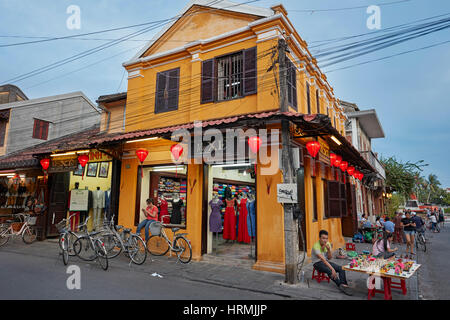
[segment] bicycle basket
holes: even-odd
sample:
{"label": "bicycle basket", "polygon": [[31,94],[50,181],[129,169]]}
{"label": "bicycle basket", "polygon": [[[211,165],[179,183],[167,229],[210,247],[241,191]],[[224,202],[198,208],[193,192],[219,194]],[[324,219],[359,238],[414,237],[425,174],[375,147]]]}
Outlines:
{"label": "bicycle basket", "polygon": [[66,227],[66,220],[64,219],[59,222],[55,224],[55,226],[60,233],[63,232]]}
{"label": "bicycle basket", "polygon": [[32,226],[36,225],[37,217],[28,217],[27,220],[28,225]]}
{"label": "bicycle basket", "polygon": [[162,226],[161,222],[157,222],[159,221],[151,223],[149,228],[151,233],[151,235],[159,236],[161,234],[161,230]]}

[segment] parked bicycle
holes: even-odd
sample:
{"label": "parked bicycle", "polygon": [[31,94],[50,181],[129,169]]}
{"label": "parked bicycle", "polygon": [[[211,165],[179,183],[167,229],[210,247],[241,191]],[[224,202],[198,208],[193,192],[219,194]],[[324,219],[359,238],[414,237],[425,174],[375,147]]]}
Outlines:
{"label": "parked bicycle", "polygon": [[[55,226],[60,234],[59,239],[59,247],[60,247],[64,265],[68,265],[69,256],[74,256],[76,255],[73,249],[73,244],[79,237],[70,227],[70,221],[77,213],[70,215],[67,219],[63,219],[59,222],[55,224]],[[78,229],[86,227],[86,223],[85,223],[78,226]]]}
{"label": "parked bicycle", "polygon": [[417,230],[415,240],[415,244],[417,249],[419,249],[419,246],[425,253],[426,251],[426,245],[425,230],[423,229],[421,230]]}
{"label": "parked bicycle", "polygon": [[[147,242],[147,248],[150,254],[157,256],[162,256],[166,254],[170,250],[176,253],[178,260],[182,263],[190,263],[192,256],[192,250],[190,242],[186,237],[187,233],[181,233],[177,234],[176,232],[180,230],[180,228],[171,228],[173,233],[173,241],[170,241],[166,234],[165,230],[168,226],[158,221],[156,221],[150,225],[151,236]],[[162,219],[167,216],[162,216]]]}
{"label": "parked bicycle", "polygon": [[13,224],[18,222],[14,220],[7,220],[6,223],[0,225],[0,247],[6,244],[12,236],[21,236],[23,240],[26,244],[31,244],[37,240],[37,234],[36,230],[33,225],[34,225],[36,221],[36,217],[32,217],[28,214],[19,213],[21,214],[13,215],[19,218],[18,223],[23,223],[19,231],[14,231]]}
{"label": "parked bicycle", "polygon": [[88,232],[86,227],[89,217],[88,217],[83,225],[85,230],[85,234],[80,236],[73,244],[73,249],[75,254],[81,259],[85,261],[90,261],[97,260],[104,271],[108,269],[108,255],[105,246],[104,242],[100,236],[101,231],[92,232]]}
{"label": "parked bicycle", "polygon": [[115,258],[123,251],[126,256],[135,264],[140,265],[145,262],[147,255],[147,250],[145,242],[138,234],[131,233],[131,229],[125,228],[122,226],[114,226],[114,215],[109,222],[105,222],[103,226],[105,228],[102,232],[102,238],[104,242],[107,253],[109,259]]}

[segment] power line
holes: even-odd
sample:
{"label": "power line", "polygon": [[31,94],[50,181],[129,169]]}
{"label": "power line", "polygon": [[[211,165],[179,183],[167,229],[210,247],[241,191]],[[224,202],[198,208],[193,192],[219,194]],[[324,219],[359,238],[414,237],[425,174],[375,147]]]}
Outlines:
{"label": "power line", "polygon": [[[290,12],[304,12],[308,13],[321,12],[340,11],[343,11],[359,9],[366,8],[370,6],[371,5],[366,5],[364,6],[347,7],[341,8],[319,9],[313,9],[293,10],[287,10]],[[411,0],[401,0],[399,1],[390,2],[384,3],[375,4],[373,5],[382,6],[392,5],[396,4],[408,2],[413,1]]]}

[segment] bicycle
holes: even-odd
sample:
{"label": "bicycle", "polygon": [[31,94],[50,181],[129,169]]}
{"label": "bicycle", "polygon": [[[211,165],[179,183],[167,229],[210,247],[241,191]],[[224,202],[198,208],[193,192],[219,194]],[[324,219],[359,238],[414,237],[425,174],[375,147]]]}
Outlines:
{"label": "bicycle", "polygon": [[147,256],[147,250],[146,245],[143,239],[137,234],[131,233],[131,229],[125,228],[122,226],[114,226],[114,215],[109,222],[104,223],[106,233],[102,236],[108,256],[108,260],[116,257],[123,251],[126,256],[129,257],[132,262],[138,265],[144,264]]}
{"label": "bicycle", "polygon": [[17,221],[11,220],[7,220],[5,224],[0,224],[0,247],[4,245],[8,242],[10,237],[15,236],[22,236],[22,240],[27,244],[31,244],[36,241],[37,237],[37,233],[35,228],[31,225],[33,224],[32,219],[34,218],[27,214],[19,213],[21,214],[14,215],[19,217],[20,223],[24,223],[23,224],[18,232],[14,231],[12,224]]}
{"label": "bicycle", "polygon": [[[71,214],[67,219],[63,219],[59,222],[55,224],[55,226],[60,234],[58,243],[60,248],[62,251],[63,262],[65,266],[68,264],[69,256],[74,256],[76,255],[73,249],[73,243],[80,237],[76,233],[71,230],[67,223],[77,214]],[[84,227],[85,224],[77,226],[79,228]]]}
{"label": "bicycle", "polygon": [[421,230],[417,230],[416,232],[415,243],[417,249],[419,249],[419,245],[421,247],[424,252],[426,252],[426,240],[424,235],[425,231],[423,228]]}
{"label": "bicycle", "polygon": [[[147,249],[149,253],[155,256],[162,256],[166,254],[170,250],[176,253],[179,262],[186,264],[190,262],[192,258],[192,250],[190,242],[185,236],[188,233],[183,233],[177,234],[176,232],[180,230],[180,228],[171,228],[174,235],[173,237],[173,241],[171,242],[163,229],[168,228],[166,224],[157,221],[150,224],[150,229],[152,234],[147,243]],[[163,218],[169,215],[160,217]]]}
{"label": "bicycle", "polygon": [[[73,244],[73,249],[76,255],[81,259],[85,261],[92,261],[96,259],[99,263],[103,270],[107,271],[108,267],[108,257],[104,242],[102,241],[101,237],[94,237],[101,233],[101,231],[92,232],[88,232],[86,227],[89,216],[83,225],[86,230],[86,234],[78,238]],[[90,255],[86,256],[83,255],[88,253],[89,251]]]}

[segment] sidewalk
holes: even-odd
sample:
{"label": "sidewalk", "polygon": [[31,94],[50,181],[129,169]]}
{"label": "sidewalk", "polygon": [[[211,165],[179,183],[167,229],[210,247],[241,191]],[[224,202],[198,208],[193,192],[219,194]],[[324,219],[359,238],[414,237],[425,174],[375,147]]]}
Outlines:
{"label": "sidewalk", "polygon": [[[340,292],[332,281],[319,283],[311,280],[313,264],[306,264],[303,269],[304,275],[304,282],[294,285],[284,284],[284,275],[254,270],[242,265],[227,265],[210,262],[192,262],[186,265],[176,262],[176,258],[147,256],[146,262],[140,266],[130,264],[127,258],[122,254],[117,258],[110,260],[110,268],[121,269],[125,271],[145,273],[149,276],[156,273],[165,278],[179,278],[189,281],[206,283],[224,287],[228,287],[255,292],[277,295],[288,299],[313,300],[321,299],[330,300],[367,300],[367,275],[355,272],[347,272],[347,278],[354,296],[347,296]],[[42,257],[61,261],[57,240],[49,240],[28,245],[24,244],[21,239],[16,238],[0,249],[1,250],[21,254]],[[417,300],[417,277],[415,276],[407,281],[408,292],[405,297],[399,292],[393,289],[393,300]],[[357,251],[369,250],[371,246],[367,244],[356,244]],[[343,265],[349,262],[345,259],[332,259],[335,263]],[[377,294],[372,300],[383,300],[383,294]],[[76,263],[82,260],[71,257],[69,263]]]}

